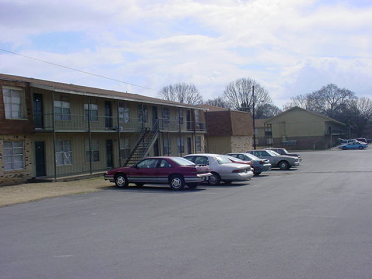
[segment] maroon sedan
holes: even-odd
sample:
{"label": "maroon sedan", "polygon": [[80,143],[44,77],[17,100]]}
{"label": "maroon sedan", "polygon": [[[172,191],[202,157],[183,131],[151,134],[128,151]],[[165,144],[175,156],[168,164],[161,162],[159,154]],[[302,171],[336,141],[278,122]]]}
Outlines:
{"label": "maroon sedan", "polygon": [[198,166],[186,159],[179,157],[171,157],[161,156],[159,157],[148,157],[130,167],[121,167],[107,171],[104,175],[105,180],[108,180],[115,183],[118,187],[127,187],[129,183],[134,183],[138,186],[141,186],[145,184],[169,184],[172,189],[177,190],[182,190],[186,185],[190,188],[194,189],[211,175],[207,166]]}

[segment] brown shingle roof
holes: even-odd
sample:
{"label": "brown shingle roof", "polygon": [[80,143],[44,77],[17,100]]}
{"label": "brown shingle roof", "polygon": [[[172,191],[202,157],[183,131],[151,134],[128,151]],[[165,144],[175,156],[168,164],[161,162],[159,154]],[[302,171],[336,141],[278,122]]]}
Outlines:
{"label": "brown shingle roof", "polygon": [[116,91],[97,88],[57,82],[37,79],[18,76],[2,74],[0,74],[0,79],[5,80],[25,82],[30,83],[31,87],[45,88],[45,89],[64,93],[85,95],[99,97],[103,97],[124,100],[141,102],[155,104],[166,105],[189,108],[198,109],[203,109],[198,106],[175,102],[146,96],[142,95]]}

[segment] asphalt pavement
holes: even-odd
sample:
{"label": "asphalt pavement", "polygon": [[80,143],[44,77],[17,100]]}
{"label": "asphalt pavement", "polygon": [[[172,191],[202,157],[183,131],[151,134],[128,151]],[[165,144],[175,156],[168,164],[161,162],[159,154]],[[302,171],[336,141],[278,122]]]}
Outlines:
{"label": "asphalt pavement", "polygon": [[300,167],[286,171],[275,170],[254,178],[248,183],[235,183],[216,187],[204,186],[197,189],[178,192],[171,191],[168,186],[132,187],[125,189],[109,187],[99,192],[54,198],[0,208],[0,279],[18,278],[131,278],[135,279],[194,278],[266,278],[284,279],[297,278],[338,278],[372,278],[372,166],[370,162],[372,150],[370,150],[301,152],[303,161]]}

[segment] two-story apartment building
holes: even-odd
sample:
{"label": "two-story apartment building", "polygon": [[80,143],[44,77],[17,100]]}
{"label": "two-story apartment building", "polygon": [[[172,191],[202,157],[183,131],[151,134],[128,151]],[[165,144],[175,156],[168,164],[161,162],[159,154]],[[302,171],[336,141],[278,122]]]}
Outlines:
{"label": "two-story apartment building", "polygon": [[191,153],[204,151],[205,120],[203,110],[195,106],[172,102],[140,95],[23,77],[0,74],[0,185],[20,183],[32,178],[50,177],[55,179],[70,175],[101,172],[114,167],[131,164],[148,155],[164,155],[181,156]]}
{"label": "two-story apartment building", "polygon": [[258,145],[262,147],[284,147],[288,149],[326,149],[336,145],[337,143],[337,139],[344,136],[345,130],[345,124],[333,119],[298,107],[294,107],[274,117],[267,119],[262,119],[256,120]]}

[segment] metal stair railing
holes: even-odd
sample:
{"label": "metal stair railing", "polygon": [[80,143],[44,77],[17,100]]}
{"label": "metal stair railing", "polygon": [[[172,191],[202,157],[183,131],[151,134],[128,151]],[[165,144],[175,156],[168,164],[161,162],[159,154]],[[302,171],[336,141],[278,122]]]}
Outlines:
{"label": "metal stair railing", "polygon": [[123,165],[126,166],[130,163],[129,162],[135,163],[140,160],[144,158],[149,152],[151,148],[154,144],[159,134],[158,121],[157,119],[154,123],[152,128],[147,128],[143,129],[132,151],[128,157],[125,161]]}

